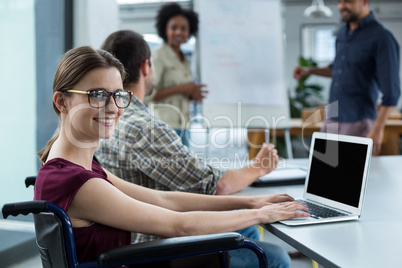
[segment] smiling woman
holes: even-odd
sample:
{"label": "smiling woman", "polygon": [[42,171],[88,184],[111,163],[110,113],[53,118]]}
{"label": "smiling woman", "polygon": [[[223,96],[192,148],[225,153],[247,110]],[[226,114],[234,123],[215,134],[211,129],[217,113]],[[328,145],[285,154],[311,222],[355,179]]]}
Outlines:
{"label": "smiling woman", "polygon": [[[59,132],[39,154],[42,165],[36,178],[34,200],[46,200],[61,207],[71,219],[79,262],[92,261],[103,251],[119,246],[131,244],[131,231],[165,237],[218,233],[237,230],[253,225],[309,215],[299,210],[307,210],[306,206],[296,202],[289,196],[284,194],[248,197],[203,195],[175,192],[165,192],[153,190],[122,180],[101,167],[93,158],[99,140],[111,137],[116,124],[123,112],[123,108],[129,105],[131,94],[122,89],[125,72],[121,63],[108,52],[87,47],[78,47],[67,52],[62,58],[56,70],[53,91],[53,102],[55,110],[60,118]],[[199,267],[212,267],[208,264],[198,261]],[[157,267],[169,267],[164,262]]]}
{"label": "smiling woman", "polygon": [[[130,93],[122,90],[122,84],[121,73],[114,67],[108,68],[97,68],[90,71],[73,87],[77,89],[57,91],[54,94],[54,102],[61,114],[61,122],[66,122],[61,125],[61,131],[64,131],[69,139],[77,142],[79,140],[84,148],[93,143],[95,148],[99,139],[107,139],[113,134],[113,130],[125,107],[129,105]],[[114,100],[123,92],[129,98],[123,106],[121,98],[117,98],[118,101],[109,101],[112,94]],[[104,89],[93,89],[95,85],[96,88],[106,88]],[[111,92],[106,89],[116,91]],[[63,118],[68,116],[68,120]],[[81,90],[86,88],[88,91]]]}
{"label": "smiling woman", "polygon": [[182,138],[184,145],[189,145],[186,129],[189,125],[190,117],[190,101],[200,102],[206,97],[207,91],[202,89],[207,85],[194,83],[191,71],[190,63],[185,54],[181,51],[181,46],[188,41],[189,37],[196,34],[198,30],[198,15],[191,10],[183,9],[178,3],[169,3],[161,6],[156,19],[156,26],[158,34],[163,40],[163,44],[153,51],[153,60],[155,71],[154,91],[152,95],[146,98],[145,102],[153,101],[155,114],[157,117],[168,124],[175,129]]}
{"label": "smiling woman", "polygon": [[[53,106],[56,113],[60,118],[62,123],[57,134],[49,141],[45,148],[38,153],[39,159],[44,164],[49,157],[49,153],[54,143],[59,137],[61,133],[76,143],[79,139],[75,136],[79,134],[80,125],[86,139],[79,142],[85,148],[92,144],[90,147],[96,146],[101,134],[105,138],[110,136],[113,132],[115,123],[115,119],[120,117],[122,110],[116,107],[118,103],[109,101],[111,95],[115,101],[117,95],[129,96],[128,105],[131,98],[131,92],[127,92],[123,90],[122,81],[125,77],[125,73],[123,65],[109,53],[102,50],[96,51],[89,47],[81,47],[69,51],[65,54],[57,67],[53,85]],[[95,124],[97,131],[93,134],[96,142],[91,143],[85,128]],[[93,93],[106,93],[103,108],[95,101],[96,96],[98,100],[100,96]],[[79,118],[89,111],[98,116],[91,120]],[[110,94],[106,94],[107,90]],[[98,107],[93,108],[94,105]]]}

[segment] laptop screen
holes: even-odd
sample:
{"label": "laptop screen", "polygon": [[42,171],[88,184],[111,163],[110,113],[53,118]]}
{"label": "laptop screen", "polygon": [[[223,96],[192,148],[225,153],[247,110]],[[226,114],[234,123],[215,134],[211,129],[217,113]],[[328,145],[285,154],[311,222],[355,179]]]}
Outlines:
{"label": "laptop screen", "polygon": [[316,138],[314,144],[307,189],[308,193],[316,195],[355,207],[358,207],[362,186],[363,177],[366,160],[368,145],[356,143]]}

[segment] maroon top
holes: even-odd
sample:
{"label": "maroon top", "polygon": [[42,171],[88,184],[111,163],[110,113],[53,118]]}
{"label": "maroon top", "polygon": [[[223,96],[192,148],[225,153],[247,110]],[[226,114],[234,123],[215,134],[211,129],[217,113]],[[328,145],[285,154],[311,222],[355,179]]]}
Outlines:
{"label": "maroon top", "polygon": [[[46,200],[61,207],[65,211],[67,211],[77,192],[85,182],[92,178],[101,178],[112,184],[107,178],[106,174],[101,167],[96,161],[92,161],[92,170],[87,170],[81,166],[60,158],[56,158],[49,161],[40,168],[35,184],[34,195],[34,200]],[[114,247],[130,244],[130,232],[125,231],[103,225],[97,223],[93,223],[86,227],[77,228],[73,228],[77,253],[79,262],[94,261],[101,252]]]}

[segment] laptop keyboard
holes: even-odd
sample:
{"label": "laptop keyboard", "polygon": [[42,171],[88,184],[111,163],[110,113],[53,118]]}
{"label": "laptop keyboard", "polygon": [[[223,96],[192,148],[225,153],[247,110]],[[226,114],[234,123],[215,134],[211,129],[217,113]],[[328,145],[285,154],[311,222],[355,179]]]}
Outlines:
{"label": "laptop keyboard", "polygon": [[318,205],[304,200],[295,200],[306,205],[309,209],[308,213],[310,213],[310,217],[315,218],[328,218],[342,216],[346,216],[347,214],[336,211],[329,208]]}

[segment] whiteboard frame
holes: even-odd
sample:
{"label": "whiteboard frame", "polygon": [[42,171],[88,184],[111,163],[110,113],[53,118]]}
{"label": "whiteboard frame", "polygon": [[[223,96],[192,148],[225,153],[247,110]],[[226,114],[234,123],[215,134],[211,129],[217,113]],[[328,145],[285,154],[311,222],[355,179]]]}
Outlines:
{"label": "whiteboard frame", "polygon": [[[283,37],[280,55],[281,62],[280,66],[282,66],[283,104],[279,106],[270,106],[243,104],[238,102],[231,105],[225,104],[217,104],[203,103],[202,108],[204,125],[207,127],[233,127],[256,128],[286,129],[290,127],[290,111],[288,95],[286,87],[284,72],[284,61],[285,41]],[[200,47],[199,36],[197,36],[196,48],[195,51],[197,60],[197,73],[198,81],[208,84],[208,81],[202,81]],[[193,0],[195,12],[199,12],[201,0]],[[279,3],[281,15],[282,14],[283,6],[280,0],[246,0],[249,1],[278,1]],[[283,26],[283,16],[280,16],[279,26],[284,37]]]}

